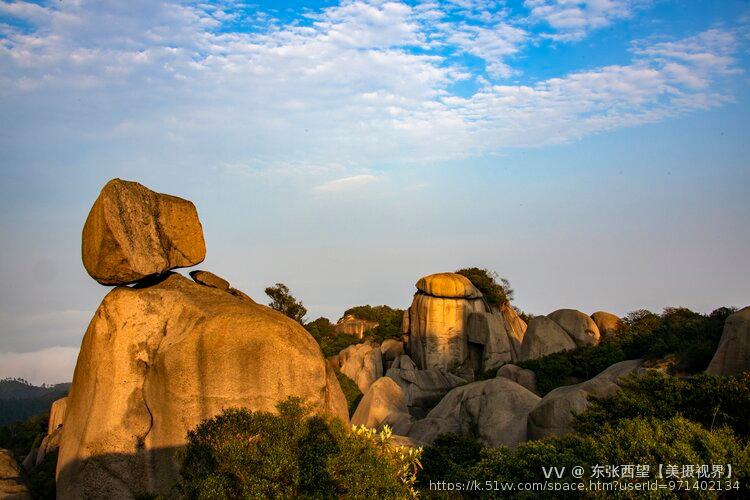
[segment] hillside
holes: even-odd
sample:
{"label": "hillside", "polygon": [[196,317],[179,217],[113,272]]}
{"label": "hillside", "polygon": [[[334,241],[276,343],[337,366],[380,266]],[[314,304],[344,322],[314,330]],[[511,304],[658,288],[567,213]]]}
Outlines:
{"label": "hillside", "polygon": [[48,411],[51,403],[57,399],[66,395],[71,383],[64,383],[47,386],[36,386],[22,379],[6,379],[0,380],[0,425],[26,420],[30,416]]}

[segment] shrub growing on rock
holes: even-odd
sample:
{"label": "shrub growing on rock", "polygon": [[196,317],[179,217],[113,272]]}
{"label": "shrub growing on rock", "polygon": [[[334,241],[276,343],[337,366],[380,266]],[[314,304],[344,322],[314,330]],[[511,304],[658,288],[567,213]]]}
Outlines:
{"label": "shrub growing on rock", "polygon": [[178,455],[181,465],[180,493],[189,498],[408,498],[412,496],[412,487],[420,452],[392,445],[389,431],[381,434],[361,429],[349,433],[339,421],[310,415],[309,410],[298,398],[290,398],[277,405],[278,414],[249,411],[245,409],[229,409],[200,425],[188,434],[188,445]]}
{"label": "shrub growing on rock", "polygon": [[456,274],[459,274],[469,279],[475,287],[481,291],[486,301],[493,306],[499,307],[512,301],[514,292],[511,287],[510,283],[507,279],[499,277],[497,273],[484,268],[472,267],[470,268],[463,268],[456,271]]}

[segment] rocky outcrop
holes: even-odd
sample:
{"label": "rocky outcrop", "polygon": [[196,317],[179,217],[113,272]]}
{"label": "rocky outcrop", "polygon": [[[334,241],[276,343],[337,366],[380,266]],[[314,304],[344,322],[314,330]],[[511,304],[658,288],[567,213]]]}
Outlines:
{"label": "rocky outcrop", "polygon": [[0,499],[7,500],[31,500],[31,496],[22,474],[21,469],[9,450],[0,449]]}
{"label": "rocky outcrop", "polygon": [[401,355],[394,360],[389,370],[392,368],[395,369],[412,370],[416,370],[416,366],[408,355]]}
{"label": "rocky outcrop", "polygon": [[385,375],[392,379],[401,387],[405,397],[409,413],[417,418],[422,418],[452,389],[460,385],[467,384],[466,380],[440,369],[420,370],[414,369],[408,365],[409,358],[403,355],[399,359],[399,365],[403,368],[391,368]]}
{"label": "rocky outcrop", "polygon": [[226,291],[230,291],[230,283],[226,280],[208,271],[198,270],[194,270],[189,273],[191,277],[196,283]]}
{"label": "rocky outcrop", "polygon": [[52,434],[56,430],[64,424],[64,418],[67,405],[67,397],[63,397],[53,402],[50,409],[50,414],[48,426],[48,434]]}
{"label": "rocky outcrop", "polygon": [[415,422],[408,433],[409,437],[423,444],[430,444],[439,434],[452,433],[476,437],[487,446],[496,447],[502,445],[513,447],[527,440],[527,416],[540,400],[538,396],[512,381],[504,378],[496,378],[489,380],[476,382],[454,389],[447,394],[425,419]]}
{"label": "rocky outcrop", "polygon": [[328,366],[317,343],[298,323],[271,309],[236,297],[222,290],[200,285],[177,274],[169,274],[158,282],[143,286],[115,288],[106,296],[96,312],[84,336],[68,399],[58,461],[58,495],[63,498],[121,498],[143,493],[168,495],[179,475],[173,452],[185,443],[187,431],[228,407],[243,407],[255,410],[274,411],[277,402],[289,396],[303,397],[318,412],[333,415],[347,422],[347,405],[332,368]]}
{"label": "rocky outcrop", "polygon": [[483,297],[481,292],[473,285],[469,279],[461,275],[454,273],[437,273],[420,278],[416,284],[417,289],[425,294],[433,297],[446,298],[455,298],[474,299]]}
{"label": "rocky outcrop", "polygon": [[339,366],[342,373],[352,379],[358,386],[362,393],[366,393],[372,383],[379,378],[383,376],[383,365],[380,347],[376,344],[363,343],[350,346],[340,352],[338,356]]}
{"label": "rocky outcrop", "polygon": [[407,433],[411,426],[411,421],[403,391],[399,385],[392,379],[388,377],[382,377],[372,384],[361,400],[352,418],[352,425],[363,425],[380,430],[386,425],[390,426],[395,434],[403,435]]}
{"label": "rocky outcrop", "polygon": [[567,332],[554,321],[546,316],[535,316],[530,320],[521,348],[520,357],[520,361],[539,358],[556,352],[576,349],[576,342],[569,336]]}
{"label": "rocky outcrop", "polygon": [[722,335],[717,349],[709,365],[707,372],[714,375],[727,375],[736,376],[747,370],[750,370],[750,305],[732,314],[726,319]]}
{"label": "rocky outcrop", "polygon": [[611,313],[604,311],[597,311],[591,315],[591,318],[594,322],[599,330],[602,339],[610,338],[616,336],[619,332],[622,326],[622,322],[619,317]]}
{"label": "rocky outcrop", "polygon": [[392,365],[395,360],[405,353],[404,352],[403,342],[395,339],[385,339],[380,347],[383,365],[383,372],[386,372]]}
{"label": "rocky outcrop", "polygon": [[521,318],[513,307],[509,303],[505,303],[500,307],[499,311],[505,322],[506,329],[515,355],[514,360],[517,360],[520,353],[520,349],[527,329],[527,323]]}
{"label": "rocky outcrop", "polygon": [[522,368],[512,364],[506,364],[499,368],[496,376],[506,378],[515,382],[532,392],[538,395],[536,384],[536,378],[535,373],[531,370]]}
{"label": "rocky outcrop", "polygon": [[477,345],[483,346],[481,359],[472,359],[476,354],[474,349],[469,349],[469,364],[480,372],[494,369],[503,364],[512,361],[516,356],[502,316],[485,312],[475,312],[468,315],[466,332],[468,342]]}
{"label": "rocky outcrop", "polygon": [[593,345],[597,345],[600,340],[600,333],[598,328],[592,319],[586,314],[576,310],[570,309],[561,309],[550,313],[547,317],[558,324],[572,339],[575,343],[577,347],[581,347]]}
{"label": "rocky outcrop", "polygon": [[590,380],[574,385],[559,387],[548,393],[531,412],[528,419],[528,439],[539,439],[549,436],[559,436],[572,432],[572,425],[574,414],[583,412],[588,407],[588,397],[593,396],[600,398],[610,396],[619,390],[619,382],[621,378],[634,373],[642,373],[646,370],[643,366],[642,360],[630,360],[614,364]]}
{"label": "rocky outcrop", "polygon": [[346,315],[337,322],[335,326],[336,333],[351,335],[359,339],[363,339],[365,332],[366,332],[377,327],[378,323],[377,322],[360,319],[353,315]]}
{"label": "rocky outcrop", "polygon": [[196,265],[204,260],[206,252],[202,228],[194,205],[190,201],[174,196],[154,192],[138,183],[114,179],[105,185],[91,209],[83,229],[82,240],[82,259],[87,272],[98,282],[105,285],[121,285],[135,282],[150,276],[164,273],[172,269]]}

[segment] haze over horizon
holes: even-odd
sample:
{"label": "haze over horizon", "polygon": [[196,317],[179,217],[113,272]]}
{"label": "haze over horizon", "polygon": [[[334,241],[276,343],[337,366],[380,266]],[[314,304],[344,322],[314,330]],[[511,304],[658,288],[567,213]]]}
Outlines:
{"label": "haze over horizon", "polygon": [[308,309],[308,319],[326,316],[335,322],[348,307],[365,304],[407,307],[419,276],[471,266],[488,267],[511,281],[519,309],[539,315],[561,308],[623,313],[681,305],[701,312],[750,304],[747,257],[750,252],[750,143],[747,139],[750,5],[742,1],[619,0],[433,1],[309,1],[278,2],[0,1],[0,168],[4,177],[0,187],[0,377],[21,376],[37,383],[69,382],[84,329],[109,288],[99,285],[82,269],[79,237],[89,208],[106,181],[117,176],[194,201],[203,225],[208,259],[196,268],[212,271],[264,304],[264,287],[283,281]]}

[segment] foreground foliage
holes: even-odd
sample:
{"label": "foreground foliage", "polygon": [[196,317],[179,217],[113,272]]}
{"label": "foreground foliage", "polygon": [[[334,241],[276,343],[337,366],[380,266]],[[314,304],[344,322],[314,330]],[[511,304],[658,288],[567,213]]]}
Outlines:
{"label": "foreground foliage", "polygon": [[389,431],[380,434],[364,429],[356,429],[351,433],[338,421],[310,415],[309,410],[298,398],[289,398],[277,405],[278,414],[237,409],[226,410],[218,416],[204,422],[188,434],[188,444],[178,457],[182,464],[180,489],[182,494],[190,498],[410,498],[413,494],[414,475],[419,464],[419,453],[392,444]]}

